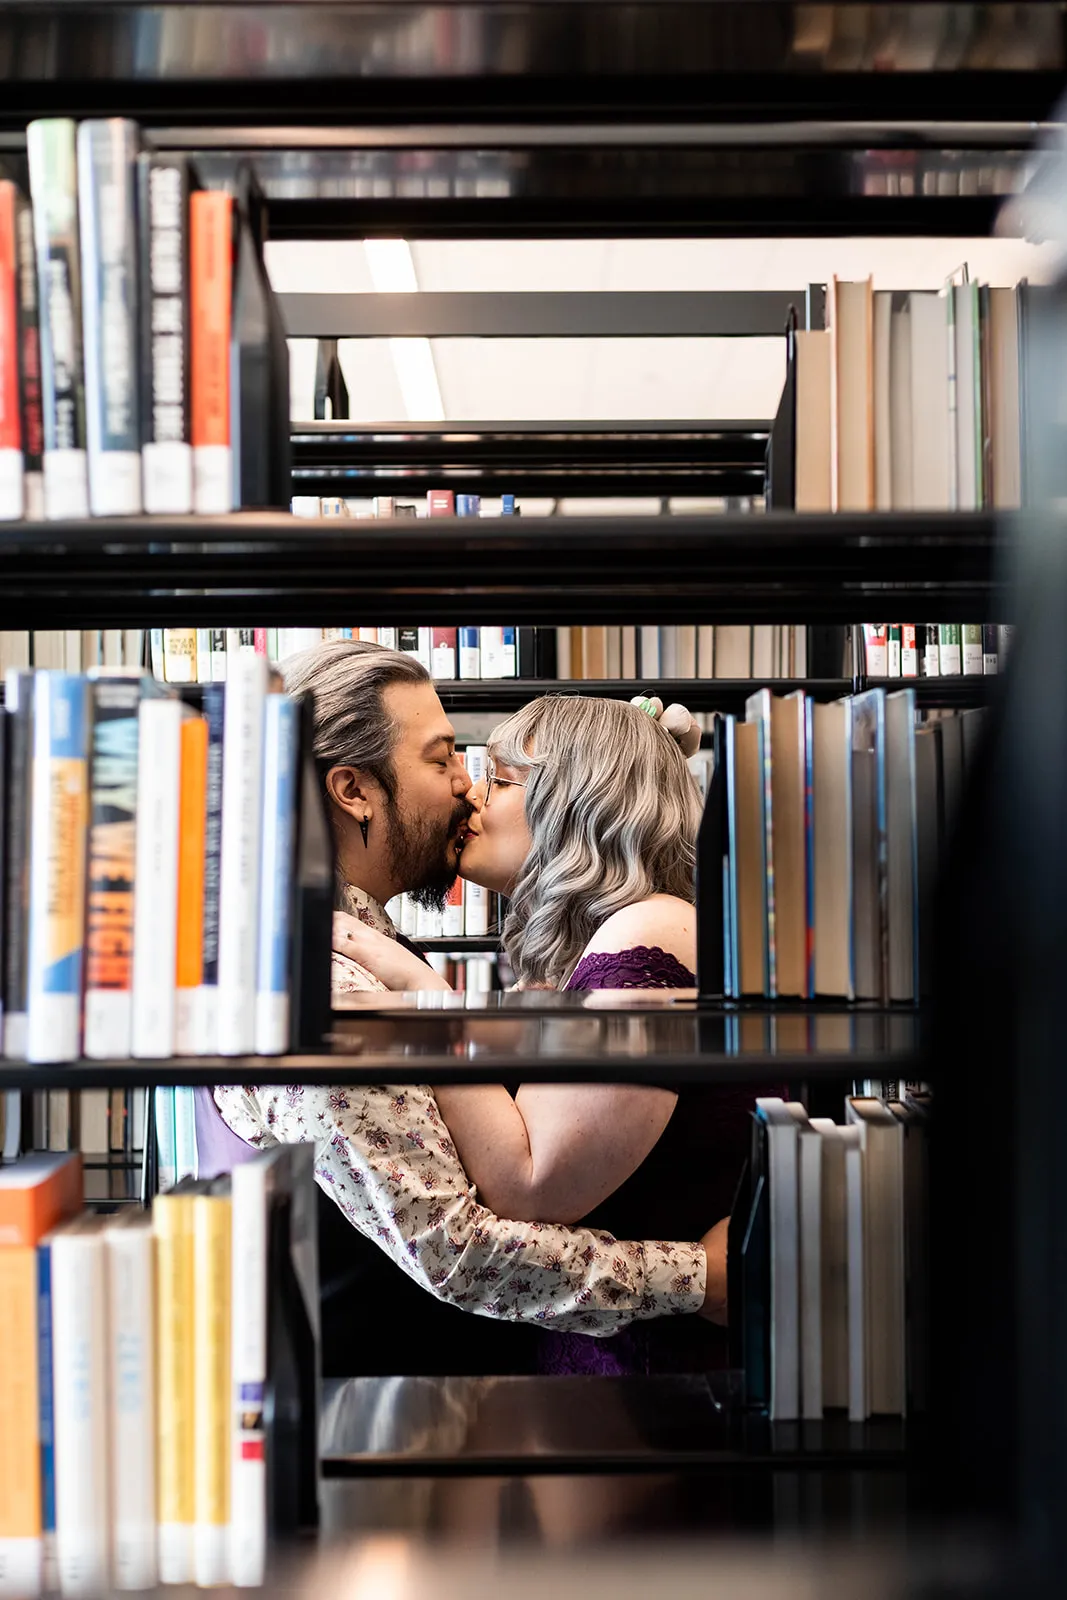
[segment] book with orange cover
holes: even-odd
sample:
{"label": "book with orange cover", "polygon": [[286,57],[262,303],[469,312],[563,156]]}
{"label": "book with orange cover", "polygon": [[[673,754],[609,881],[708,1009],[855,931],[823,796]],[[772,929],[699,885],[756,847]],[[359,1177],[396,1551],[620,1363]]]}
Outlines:
{"label": "book with orange cover", "polygon": [[40,1589],[42,1561],[42,1486],[38,1303],[37,1243],[63,1218],[74,1213],[83,1202],[82,1167],[80,1154],[34,1154],[0,1169],[0,1303],[3,1307],[3,1353],[0,1362],[0,1593],[33,1594]]}
{"label": "book with orange cover", "polygon": [[209,189],[190,195],[191,384],[194,510],[202,514],[224,513],[233,509],[230,373],[233,255],[233,207],[230,195]]}
{"label": "book with orange cover", "polygon": [[181,744],[176,969],[177,1004],[176,1019],[176,1049],[178,1054],[196,1054],[196,998],[203,981],[204,866],[207,807],[208,721],[203,717],[189,717],[181,726]]}

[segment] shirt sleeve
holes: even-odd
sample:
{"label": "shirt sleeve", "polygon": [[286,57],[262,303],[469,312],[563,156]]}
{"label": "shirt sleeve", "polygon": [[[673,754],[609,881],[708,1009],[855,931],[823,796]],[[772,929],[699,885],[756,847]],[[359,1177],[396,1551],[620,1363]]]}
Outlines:
{"label": "shirt sleeve", "polygon": [[700,1243],[619,1241],[601,1230],[502,1220],[479,1203],[430,1091],[422,1086],[351,1088],[288,1086],[216,1088],[214,1100],[229,1127],[252,1146],[311,1141],[316,1145],[316,1180],[358,1230],[376,1242],[415,1282],[439,1298],[475,1314],[597,1336],[608,1336],[636,1320],[699,1311],[705,1292],[706,1260]]}

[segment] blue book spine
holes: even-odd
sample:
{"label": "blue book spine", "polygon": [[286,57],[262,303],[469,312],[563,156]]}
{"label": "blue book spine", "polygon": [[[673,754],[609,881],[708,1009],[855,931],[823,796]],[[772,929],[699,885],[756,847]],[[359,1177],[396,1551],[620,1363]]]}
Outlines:
{"label": "blue book spine", "polygon": [[507,493],[502,495],[501,514],[505,516],[516,514],[515,497],[514,493]]}
{"label": "blue book spine", "polygon": [[480,517],[481,503],[481,496],[476,494],[457,494],[455,498],[455,512],[457,516],[468,517]]}
{"label": "blue book spine", "polygon": [[505,678],[517,676],[517,656],[516,629],[512,627],[502,627],[501,632],[502,639],[501,658],[502,662],[500,676]]}
{"label": "blue book spine", "polygon": [[154,1088],[154,1106],[159,1186],[161,1191],[171,1188],[177,1180],[177,1168],[175,1096],[175,1088],[167,1086]]}
{"label": "blue book spine", "polygon": [[478,627],[461,627],[458,631],[458,668],[460,680],[480,679],[481,671],[480,631]]}
{"label": "blue book spine", "polygon": [[299,744],[299,709],[297,703],[284,695],[267,696],[264,733],[264,770],[260,868],[260,921],[257,951],[256,1013],[255,1050],[261,1055],[283,1054],[289,1046],[290,972],[294,854]]}
{"label": "blue book spine", "polygon": [[726,923],[724,943],[725,955],[725,993],[732,998],[740,998],[739,913],[737,887],[737,851],[736,740],[736,718],[729,714],[725,719],[726,782],[727,806],[727,850],[724,865],[725,878],[723,896],[724,912]]}
{"label": "blue book spine", "polygon": [[195,1090],[189,1087],[176,1087],[172,1090],[173,1098],[173,1127],[176,1181],[180,1181],[185,1177],[195,1178],[199,1177],[198,1164],[198,1154],[195,1127]]}
{"label": "blue book spine", "polygon": [[51,1244],[47,1240],[37,1246],[38,1405],[41,1489],[43,1587],[46,1591],[57,1588],[55,1455],[52,1335],[52,1293]]}

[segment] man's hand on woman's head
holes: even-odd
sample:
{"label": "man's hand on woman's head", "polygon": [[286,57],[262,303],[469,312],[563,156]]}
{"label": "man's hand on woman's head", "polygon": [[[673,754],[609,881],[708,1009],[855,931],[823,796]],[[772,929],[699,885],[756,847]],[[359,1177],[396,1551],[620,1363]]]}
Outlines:
{"label": "man's hand on woman's head", "polygon": [[721,1326],[726,1326],[728,1322],[727,1281],[727,1237],[730,1218],[723,1219],[705,1234],[701,1241],[707,1260],[707,1276],[704,1302],[699,1315]]}
{"label": "man's hand on woman's head", "polygon": [[390,991],[433,990],[450,990],[450,985],[421,959],[395,940],[343,912],[334,912],[332,942],[334,951],[355,961],[383,983]]}

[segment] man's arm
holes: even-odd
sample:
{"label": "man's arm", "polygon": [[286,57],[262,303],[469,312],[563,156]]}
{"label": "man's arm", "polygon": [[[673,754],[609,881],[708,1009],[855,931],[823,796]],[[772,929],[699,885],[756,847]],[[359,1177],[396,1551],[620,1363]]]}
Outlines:
{"label": "man's arm", "polygon": [[706,1255],[701,1243],[621,1242],[595,1229],[502,1220],[479,1204],[429,1089],[422,1086],[354,1088],[291,1087],[217,1088],[215,1101],[230,1127],[250,1144],[261,1146],[277,1142],[315,1142],[317,1181],[361,1232],[375,1241],[414,1280],[437,1297],[477,1314],[606,1337],[637,1319],[701,1311],[706,1296]]}

